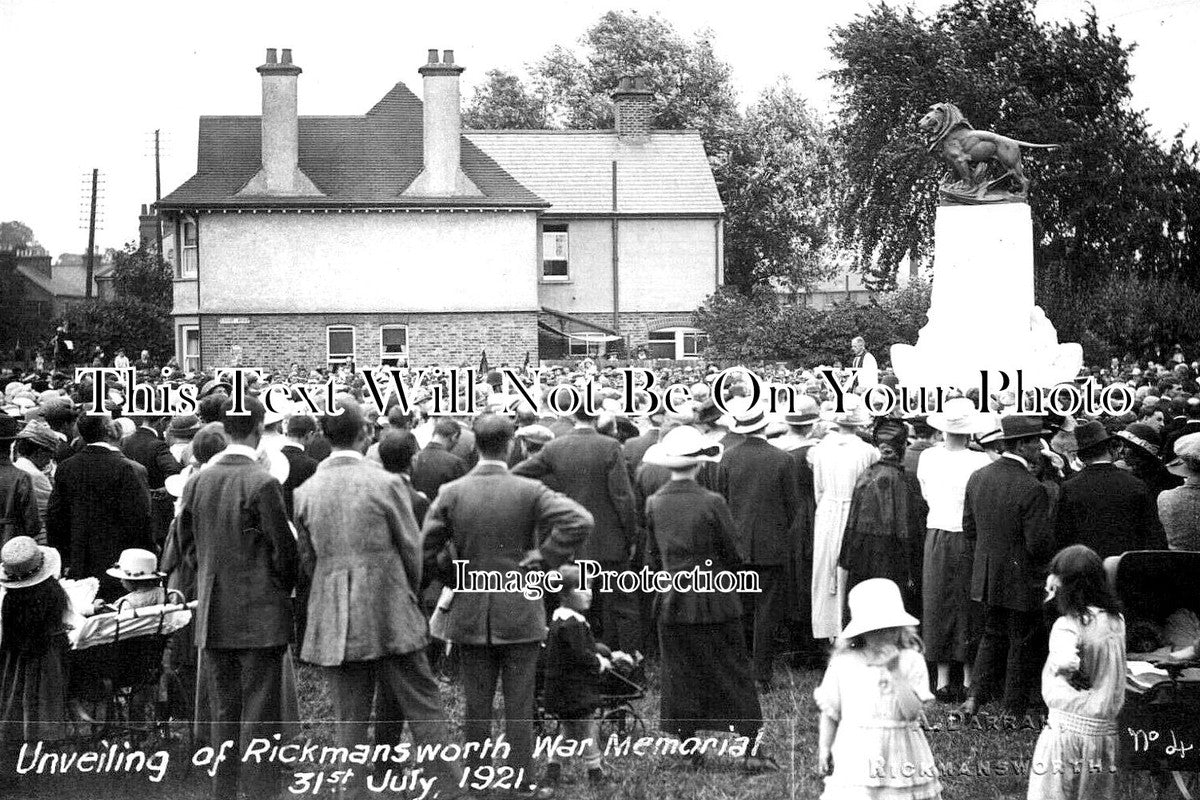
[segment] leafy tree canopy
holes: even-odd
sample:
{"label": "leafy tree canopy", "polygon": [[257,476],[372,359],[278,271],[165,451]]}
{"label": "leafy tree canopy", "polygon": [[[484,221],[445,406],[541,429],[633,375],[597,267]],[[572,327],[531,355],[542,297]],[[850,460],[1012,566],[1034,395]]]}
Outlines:
{"label": "leafy tree canopy", "polygon": [[23,223],[15,221],[0,222],[0,249],[24,249],[36,243],[32,229]]}
{"label": "leafy tree canopy", "polygon": [[118,297],[135,300],[156,308],[170,310],[172,301],[172,272],[170,266],[159,257],[154,247],[142,247],[132,241],[121,251],[113,253],[113,277],[114,291]]}
{"label": "leafy tree canopy", "polygon": [[1111,272],[1156,276],[1185,275],[1197,261],[1197,222],[1200,218],[1200,182],[1197,178],[1197,148],[1185,146],[1180,137],[1167,149],[1156,139],[1141,112],[1130,109],[1130,51],[1111,28],[1102,28],[1093,8],[1080,25],[1038,22],[1032,0],[958,0],[930,17],[882,4],[832,32],[832,53],[840,65],[831,72],[840,108],[833,136],[846,161],[838,218],[839,230],[857,245],[872,284],[890,286],[898,264],[911,252],[919,256],[929,253],[941,168],[931,161],[915,123],[933,102],[954,102],[975,126],[1031,142],[1064,144],[1062,151],[1026,156],[1026,168],[1034,182],[1031,198],[1039,258],[1075,282]]}

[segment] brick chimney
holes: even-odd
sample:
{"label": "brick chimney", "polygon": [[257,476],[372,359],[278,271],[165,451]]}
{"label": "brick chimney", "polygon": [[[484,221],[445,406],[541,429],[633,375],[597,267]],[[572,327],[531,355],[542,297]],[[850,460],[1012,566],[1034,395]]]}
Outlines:
{"label": "brick chimney", "polygon": [[642,141],[648,137],[654,112],[654,94],[648,89],[644,78],[627,76],[621,78],[617,88],[612,95],[614,106],[615,128],[621,140]]}
{"label": "brick chimney", "polygon": [[151,212],[147,204],[142,204],[139,219],[139,242],[142,248],[158,247],[159,219],[157,213]]}
{"label": "brick chimney", "polygon": [[439,60],[438,49],[429,49],[427,63],[418,69],[423,78],[423,170],[404,193],[408,196],[483,196],[481,192],[461,169],[461,135],[460,76],[464,68],[454,64],[454,52],[446,49]]}
{"label": "brick chimney", "polygon": [[302,70],[293,63],[291,49],[283,49],[279,59],[275,47],[266,50],[266,62],[257,68],[262,80],[261,154],[261,169],[237,194],[244,195],[319,195],[323,194],[298,167],[299,145],[297,98],[297,79]]}

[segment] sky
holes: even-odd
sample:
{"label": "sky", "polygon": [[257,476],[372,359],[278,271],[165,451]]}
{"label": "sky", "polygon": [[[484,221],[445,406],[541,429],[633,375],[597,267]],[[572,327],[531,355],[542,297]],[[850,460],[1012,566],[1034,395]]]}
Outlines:
{"label": "sky", "polygon": [[[260,79],[255,71],[269,47],[290,47],[303,73],[298,81],[300,115],[346,115],[364,113],[399,80],[420,94],[419,68],[430,48],[453,49],[464,72],[463,101],[489,68],[519,71],[557,44],[572,45],[601,14],[613,8],[660,14],[684,34],[711,28],[717,54],[730,65],[743,103],[784,75],[822,113],[830,112],[830,85],[819,76],[834,66],[828,54],[828,30],[869,9],[869,0],[716,3],[709,0],[652,0],[645,2],[442,0],[435,2],[205,0],[201,3],[175,4],[139,0],[0,0],[0,217],[24,221],[52,255],[86,250],[86,199],[93,167],[101,171],[99,248],[118,247],[136,238],[140,205],[154,201],[153,133],[161,130],[163,195],[194,174],[198,120],[201,115],[258,114],[261,109]],[[1200,71],[1200,0],[1093,0],[1100,20],[1138,47],[1131,58],[1134,103],[1166,139],[1187,124],[1189,141],[1200,136],[1200,95],[1190,83]],[[1087,9],[1083,0],[1039,0],[1036,13],[1042,20],[1080,20]],[[944,3],[939,0],[914,0],[919,12],[931,13]]]}

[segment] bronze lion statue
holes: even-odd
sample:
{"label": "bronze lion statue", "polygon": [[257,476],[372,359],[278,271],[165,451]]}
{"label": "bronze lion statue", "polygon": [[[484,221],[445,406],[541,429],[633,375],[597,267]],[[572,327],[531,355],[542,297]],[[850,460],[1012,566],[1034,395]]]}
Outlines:
{"label": "bronze lion statue", "polygon": [[[1008,178],[1015,180],[1019,186],[1018,199],[1027,197],[1030,182],[1023,170],[1021,160],[1021,148],[1056,149],[1061,145],[1029,143],[991,132],[974,129],[959,109],[951,103],[938,103],[931,106],[918,123],[919,129],[929,138],[928,149],[931,153],[939,153],[951,170],[942,181],[942,192],[957,198],[984,201],[988,190]],[[992,178],[990,170],[994,167],[997,174]]]}

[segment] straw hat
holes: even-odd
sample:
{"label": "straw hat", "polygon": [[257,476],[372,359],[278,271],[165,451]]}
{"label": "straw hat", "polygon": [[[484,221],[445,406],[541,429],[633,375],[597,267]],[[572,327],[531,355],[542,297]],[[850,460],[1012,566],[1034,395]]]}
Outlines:
{"label": "straw hat", "polygon": [[929,426],[945,433],[958,434],[983,434],[992,430],[994,422],[989,416],[978,412],[973,401],[965,397],[956,397],[943,403],[941,412],[930,413],[926,421]]}
{"label": "straw hat", "polygon": [[765,406],[760,405],[737,413],[731,413],[728,428],[731,433],[749,435],[760,431],[768,426],[771,421],[767,416]]}
{"label": "straw hat", "polygon": [[715,462],[720,460],[723,449],[721,444],[713,442],[692,426],[681,426],[671,430],[656,444],[648,448],[642,462],[674,469],[682,469],[704,462]]}
{"label": "straw hat", "polygon": [[26,423],[25,427],[17,434],[16,439],[22,439],[29,440],[41,448],[54,452],[64,440],[59,435],[55,433],[45,421],[40,419],[33,419]]}
{"label": "straw hat", "polygon": [[514,437],[544,444],[555,438],[554,434],[549,428],[536,424],[520,427],[515,432]]}
{"label": "straw hat", "polygon": [[11,538],[0,550],[0,586],[9,589],[25,588],[38,584],[51,577],[57,578],[61,573],[61,558],[57,550],[49,547],[39,546],[33,538],[25,536]]}
{"label": "straw hat", "polygon": [[1121,438],[1128,444],[1139,448],[1155,458],[1159,456],[1161,449],[1161,437],[1158,431],[1144,423],[1132,423],[1123,430],[1117,432],[1116,436]]}
{"label": "straw hat", "polygon": [[1052,433],[1044,427],[1042,417],[1033,415],[1015,414],[1009,415],[1002,415],[1000,419],[1001,439],[1006,441],[1036,436],[1043,436]]}
{"label": "straw hat", "polygon": [[849,591],[848,600],[851,616],[851,620],[841,634],[842,638],[849,639],[872,631],[900,627],[919,626],[919,620],[905,612],[899,588],[893,581],[882,578],[867,579],[855,586]]}
{"label": "straw hat", "polygon": [[114,578],[125,580],[154,580],[164,577],[165,573],[159,573],[157,559],[154,554],[146,550],[133,548],[122,550],[117,563],[106,571],[106,574]]}
{"label": "straw hat", "polygon": [[1181,437],[1175,442],[1174,451],[1177,457],[1166,465],[1168,470],[1173,474],[1184,477],[1200,476],[1200,433],[1193,433]]}
{"label": "straw hat", "polygon": [[863,426],[871,424],[872,418],[865,404],[859,395],[846,395],[843,399],[842,410],[838,411],[835,403],[831,401],[828,407],[821,411],[820,416],[822,420],[843,426]]}

